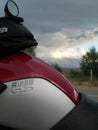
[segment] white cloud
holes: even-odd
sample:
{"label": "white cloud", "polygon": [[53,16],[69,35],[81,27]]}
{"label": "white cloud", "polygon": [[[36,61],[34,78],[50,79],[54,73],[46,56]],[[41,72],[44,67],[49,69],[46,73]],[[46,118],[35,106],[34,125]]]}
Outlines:
{"label": "white cloud", "polygon": [[86,53],[86,50],[82,48],[69,48],[67,49],[62,49],[62,51],[60,50],[56,51],[52,54],[53,58],[74,58],[72,59],[76,58],[74,59],[80,59],[82,56],[83,55]]}
{"label": "white cloud", "polygon": [[[38,35],[38,38],[39,46],[37,50],[37,56],[41,58],[46,59],[45,57],[58,58],[76,58],[78,59],[82,57],[86,52],[87,51],[86,48],[83,48],[83,44],[85,45],[89,45],[93,42],[97,40],[98,40],[98,31],[96,30],[79,30],[81,29],[74,30],[70,29],[70,30],[67,29],[63,30],[65,29],[61,30],[61,32],[41,34]],[[71,33],[68,32],[72,31],[71,32]],[[81,47],[82,44],[82,49]]]}

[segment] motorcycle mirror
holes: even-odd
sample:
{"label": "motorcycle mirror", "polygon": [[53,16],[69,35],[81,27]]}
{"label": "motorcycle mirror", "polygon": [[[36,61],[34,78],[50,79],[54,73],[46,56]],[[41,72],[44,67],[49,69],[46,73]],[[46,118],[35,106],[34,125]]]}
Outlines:
{"label": "motorcycle mirror", "polygon": [[5,16],[18,16],[19,14],[19,9],[17,5],[14,1],[10,0],[8,0],[5,6],[4,12],[5,10]]}

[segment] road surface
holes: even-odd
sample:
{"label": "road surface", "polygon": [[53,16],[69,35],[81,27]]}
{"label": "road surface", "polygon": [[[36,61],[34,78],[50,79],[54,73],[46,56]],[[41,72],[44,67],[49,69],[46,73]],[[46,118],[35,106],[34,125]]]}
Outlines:
{"label": "road surface", "polygon": [[98,102],[98,88],[96,87],[97,88],[93,87],[89,88],[91,87],[77,87],[75,88],[79,91],[77,92],[82,92],[86,94],[91,98]]}

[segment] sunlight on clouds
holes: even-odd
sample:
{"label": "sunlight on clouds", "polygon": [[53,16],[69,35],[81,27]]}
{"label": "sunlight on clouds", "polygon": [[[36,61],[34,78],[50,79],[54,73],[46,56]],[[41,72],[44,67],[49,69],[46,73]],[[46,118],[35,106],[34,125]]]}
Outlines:
{"label": "sunlight on clouds", "polygon": [[59,50],[58,50],[52,53],[52,57],[55,58],[74,58],[78,59],[82,57],[86,52],[87,50],[83,48],[69,48],[71,49],[61,50],[63,51]]}
{"label": "sunlight on clouds", "polygon": [[59,51],[56,51],[52,53],[52,57],[56,59],[56,58],[60,59],[58,58],[63,58],[63,53]]}
{"label": "sunlight on clouds", "polygon": [[[63,29],[63,30],[60,31],[62,32],[51,33],[43,34],[39,34],[38,37],[39,45],[37,51],[37,56],[43,59],[50,58],[60,59],[63,58],[74,58],[79,59],[86,53],[87,49],[89,49],[96,40],[97,42],[98,36],[98,32],[97,30],[67,30]],[[69,32],[71,31],[71,35]]]}

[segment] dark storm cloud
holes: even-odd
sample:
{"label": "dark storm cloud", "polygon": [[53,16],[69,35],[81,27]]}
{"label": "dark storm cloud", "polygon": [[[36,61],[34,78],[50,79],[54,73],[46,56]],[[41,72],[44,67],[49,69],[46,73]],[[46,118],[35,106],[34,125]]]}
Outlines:
{"label": "dark storm cloud", "polygon": [[[59,0],[28,0],[30,1],[22,0],[15,0],[18,5],[20,8],[20,16],[24,17],[25,21],[25,24],[31,29],[37,32],[38,32],[44,33],[55,32],[59,31],[64,28],[81,27],[83,28],[84,26],[87,27],[89,22],[89,25],[94,24],[94,25],[98,23],[98,17],[97,13],[98,11],[97,4],[98,6],[98,1],[96,0]],[[3,0],[1,1],[1,5],[7,1],[8,0],[3,1]],[[0,11],[1,13],[1,9]]]}
{"label": "dark storm cloud", "polygon": [[[98,35],[98,31],[96,31],[95,32],[91,30],[87,30],[87,31],[85,30],[85,31],[81,31],[81,33],[76,36],[72,36],[70,37],[70,36],[68,36],[68,40],[70,40],[71,42],[75,40],[75,41],[78,41],[78,40],[85,40],[86,39],[86,40],[89,40],[92,39],[95,35]],[[88,32],[87,32],[88,31]]]}
{"label": "dark storm cloud", "polygon": [[[22,0],[15,0],[18,5],[20,8],[20,16],[23,16],[25,20],[25,24],[32,30],[36,31],[37,32],[46,33],[55,32],[59,31],[64,28],[76,28],[74,27],[81,28],[87,28],[93,26],[98,25],[98,1],[96,0],[28,0],[30,1]],[[2,2],[0,3],[2,3],[6,2],[2,0]]]}

